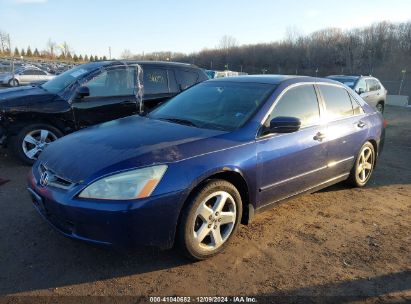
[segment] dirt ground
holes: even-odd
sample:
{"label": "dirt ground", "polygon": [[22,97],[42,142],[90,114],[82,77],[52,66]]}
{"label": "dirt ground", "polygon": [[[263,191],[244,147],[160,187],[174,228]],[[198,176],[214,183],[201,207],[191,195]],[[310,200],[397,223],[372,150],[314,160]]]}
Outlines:
{"label": "dirt ground", "polygon": [[[322,301],[324,296],[346,296],[344,301],[377,302],[402,302],[411,301],[411,109],[387,107],[385,116],[388,121],[386,145],[369,185],[362,189],[351,189],[341,184],[313,194],[305,195],[283,204],[258,216],[250,226],[240,226],[239,232],[225,252],[209,260],[193,263],[181,257],[178,250],[162,251],[147,248],[137,252],[121,253],[93,247],[64,238],[47,225],[36,213],[25,190],[25,178],[29,168],[21,165],[4,150],[0,150],[0,178],[6,178],[11,180],[0,187],[0,295],[37,295],[50,296],[67,295],[84,296],[89,295],[132,296],[211,295],[215,296],[232,295],[266,296],[285,297],[286,302],[300,296],[310,296],[302,301]],[[17,301],[15,297],[7,301]]]}

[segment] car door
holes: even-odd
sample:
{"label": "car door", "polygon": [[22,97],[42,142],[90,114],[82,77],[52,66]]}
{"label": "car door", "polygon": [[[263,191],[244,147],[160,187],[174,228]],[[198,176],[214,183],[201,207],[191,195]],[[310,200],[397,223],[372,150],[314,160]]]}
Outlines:
{"label": "car door", "polygon": [[37,70],[37,74],[36,81],[41,81],[48,80],[48,76],[46,72],[41,70]]}
{"label": "car door", "polygon": [[327,126],[325,142],[327,145],[327,165],[328,169],[325,173],[328,179],[339,177],[343,175],[348,175],[353,165],[355,158],[367,135],[366,121],[364,116],[364,112],[356,100],[345,88],[330,84],[318,84],[319,91],[324,104],[327,122]]}
{"label": "car door", "polygon": [[367,78],[366,81],[368,89],[368,91],[364,99],[367,103],[375,107],[379,100],[378,92],[377,87],[377,83],[374,79],[370,78]]}
{"label": "car door", "polygon": [[29,84],[29,83],[37,81],[37,70],[33,69],[27,69],[23,71],[22,71],[18,79],[20,84]]}
{"label": "car door", "polygon": [[385,89],[382,84],[381,84],[379,80],[375,79],[373,79],[375,83],[376,93],[376,104],[381,101],[384,100],[385,100]]}
{"label": "car door", "polygon": [[279,116],[296,117],[301,120],[301,127],[299,131],[292,133],[265,134],[257,139],[259,199],[261,206],[275,202],[316,186],[324,181],[323,172],[326,168],[326,147],[322,138],[325,131],[320,118],[321,111],[314,84],[304,84],[288,89],[280,98],[262,127],[267,128],[272,119]]}
{"label": "car door", "polygon": [[165,67],[159,67],[155,66],[143,65],[143,74],[144,96],[144,105],[145,111],[149,111],[168,100],[177,94],[178,90],[173,70]]}
{"label": "car door", "polygon": [[135,94],[135,88],[136,74],[135,67],[130,66],[128,67],[123,66],[119,67],[113,67],[104,69],[97,75],[85,82],[82,86],[86,87],[89,91],[89,95],[82,98],[74,96],[71,101],[74,116],[77,128],[81,128],[115,119],[124,117],[138,113],[138,109],[137,100]]}

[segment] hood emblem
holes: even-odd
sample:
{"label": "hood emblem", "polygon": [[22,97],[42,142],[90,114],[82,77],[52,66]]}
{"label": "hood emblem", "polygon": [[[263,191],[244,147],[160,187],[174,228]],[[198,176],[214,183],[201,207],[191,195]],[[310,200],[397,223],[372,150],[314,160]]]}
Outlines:
{"label": "hood emblem", "polygon": [[46,171],[42,173],[40,179],[40,184],[42,187],[46,187],[48,185],[49,181],[49,173]]}

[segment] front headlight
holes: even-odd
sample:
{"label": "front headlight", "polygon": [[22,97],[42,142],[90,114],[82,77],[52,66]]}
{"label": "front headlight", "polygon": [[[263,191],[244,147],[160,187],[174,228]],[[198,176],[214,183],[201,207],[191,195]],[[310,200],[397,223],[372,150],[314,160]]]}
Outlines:
{"label": "front headlight", "polygon": [[143,198],[150,196],[162,178],[167,168],[166,164],[128,171],[106,177],[96,181],[84,189],[79,195],[80,198],[102,199],[109,200],[129,200]]}

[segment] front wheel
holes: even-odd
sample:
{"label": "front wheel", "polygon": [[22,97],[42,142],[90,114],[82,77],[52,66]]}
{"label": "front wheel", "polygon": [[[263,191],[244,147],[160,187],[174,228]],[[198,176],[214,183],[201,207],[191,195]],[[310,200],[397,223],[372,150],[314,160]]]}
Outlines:
{"label": "front wheel", "polygon": [[208,258],[217,254],[225,248],[236,231],[240,222],[242,213],[242,205],[241,196],[235,186],[228,182],[223,180],[210,180],[204,184],[189,201],[183,212],[178,231],[180,244],[186,255],[193,260],[202,260]]}
{"label": "front wheel", "polygon": [[350,173],[348,180],[351,185],[358,187],[362,187],[366,185],[370,178],[372,174],[374,168],[375,160],[375,153],[374,146],[370,142],[366,142],[361,148],[353,167]]}
{"label": "front wheel", "polygon": [[47,148],[50,143],[56,140],[63,135],[59,130],[52,126],[47,124],[31,124],[21,129],[19,133],[12,140],[12,146],[15,153],[18,158],[26,164],[31,165],[35,162],[43,150]]}

